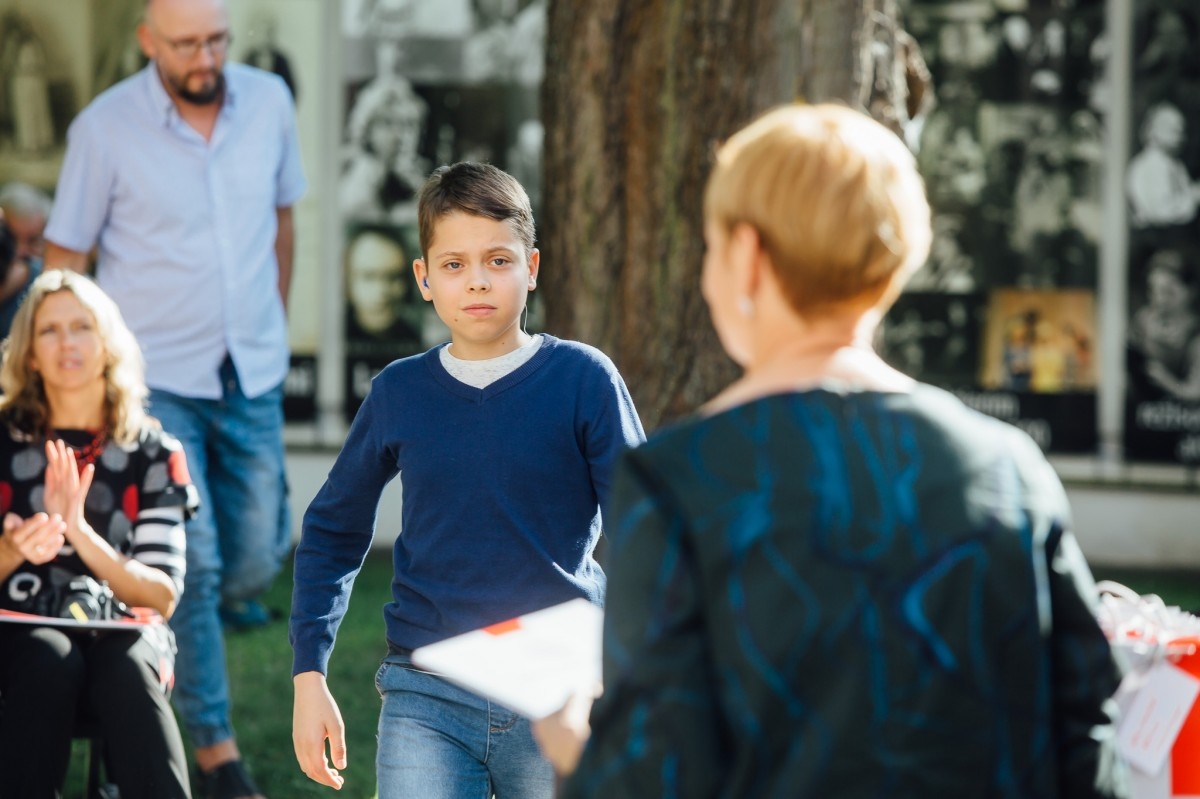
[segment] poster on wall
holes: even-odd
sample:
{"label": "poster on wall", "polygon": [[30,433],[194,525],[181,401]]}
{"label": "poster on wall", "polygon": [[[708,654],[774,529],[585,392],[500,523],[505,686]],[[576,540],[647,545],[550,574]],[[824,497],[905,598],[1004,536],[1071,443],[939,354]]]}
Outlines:
{"label": "poster on wall", "polygon": [[[885,340],[904,331],[926,331],[902,335],[904,346],[884,346],[885,358],[916,378],[952,389],[969,405],[1027,429],[1048,453],[1090,453],[1097,449],[1095,380],[1079,381],[1049,391],[1018,380],[1005,384],[997,378],[999,332],[1014,323],[1016,297],[1036,297],[1037,322],[1049,322],[1063,341],[1070,337],[1047,304],[1095,295],[1101,234],[1102,134],[1108,99],[1103,73],[1107,57],[1103,0],[966,0],[951,3],[915,0],[909,5],[908,27],[919,43],[935,82],[937,103],[911,138],[934,212],[934,239],[927,264],[916,274],[884,323]],[[1094,319],[1077,320],[1076,330],[1094,345]]]}
{"label": "poster on wall", "polygon": [[[410,263],[421,251],[416,229],[416,195],[430,172],[438,166],[465,160],[487,161],[511,172],[527,189],[537,215],[540,198],[542,130],[536,101],[543,74],[546,0],[447,0],[435,4],[416,0],[344,0],[342,5],[344,121],[336,191],[346,237],[342,265],[346,295],[346,413],[351,418],[369,389],[370,379],[391,360],[420,352],[448,339],[448,331],[417,292]],[[370,306],[377,321],[368,329],[362,325]],[[403,270],[391,269],[401,256],[406,264]]]}
{"label": "poster on wall", "polygon": [[73,118],[93,96],[93,82],[91,76],[93,44],[90,34],[93,18],[91,4],[84,0],[62,0],[53,4],[31,0],[0,0],[0,183],[18,180],[48,191],[54,190],[65,147],[66,131]]}
{"label": "poster on wall", "polygon": [[1127,391],[1124,451],[1128,461],[1200,464],[1200,182],[1200,54],[1194,44],[1200,34],[1200,7],[1186,0],[1150,0],[1135,5],[1132,89],[1131,156],[1125,171],[1126,200],[1129,211],[1129,324],[1127,330]]}
{"label": "poster on wall", "polygon": [[971,390],[975,387],[978,376],[976,367],[984,318],[985,300],[981,295],[909,291],[901,295],[879,328],[877,350],[891,365],[909,375],[920,375],[922,380],[949,389]]}
{"label": "poster on wall", "polygon": [[100,3],[92,3],[95,15],[92,39],[95,45],[92,62],[93,68],[93,79],[91,94],[95,96],[145,67],[148,61],[141,49],[136,34],[136,29],[141,22],[145,5],[144,0],[106,0]]}
{"label": "poster on wall", "polygon": [[442,340],[442,332],[432,324],[437,320],[430,306],[422,300],[414,279],[411,263],[418,250],[418,236],[415,226],[374,223],[352,223],[346,230],[343,263],[346,302],[344,312],[345,351],[347,360],[346,379],[346,416],[351,419],[369,390],[371,377],[391,361],[419,353]]}
{"label": "poster on wall", "polygon": [[323,224],[320,215],[320,200],[324,192],[322,158],[319,146],[322,123],[316,89],[327,67],[322,30],[322,0],[229,0],[230,28],[234,39],[227,59],[257,67],[278,75],[292,93],[296,114],[297,134],[308,190],[293,209],[295,236],[294,258],[289,296],[289,342],[292,354],[289,372],[284,384],[284,415],[289,424],[313,423],[317,415],[317,358],[320,336],[321,276],[328,267],[320,261]]}
{"label": "poster on wall", "polygon": [[990,292],[982,341],[979,384],[986,392],[978,399],[992,403],[992,413],[1026,430],[1044,449],[1065,452],[1088,452],[1093,445],[1097,426],[1095,392],[1097,384],[1095,306],[1094,291],[1078,289],[998,289]]}

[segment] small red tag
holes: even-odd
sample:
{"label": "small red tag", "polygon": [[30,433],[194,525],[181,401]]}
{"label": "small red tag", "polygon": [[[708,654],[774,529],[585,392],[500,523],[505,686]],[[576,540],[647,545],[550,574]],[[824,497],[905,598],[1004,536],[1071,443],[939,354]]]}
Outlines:
{"label": "small red tag", "polygon": [[515,618],[509,620],[500,622],[484,628],[483,631],[489,634],[498,636],[521,628],[520,619]]}

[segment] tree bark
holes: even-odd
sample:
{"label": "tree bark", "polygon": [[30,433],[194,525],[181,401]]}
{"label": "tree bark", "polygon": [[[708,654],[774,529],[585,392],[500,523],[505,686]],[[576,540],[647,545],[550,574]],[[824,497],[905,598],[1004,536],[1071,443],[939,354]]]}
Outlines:
{"label": "tree bark", "polygon": [[895,0],[551,0],[548,8],[547,67],[541,98],[546,135],[540,244],[543,268],[539,278],[549,333],[592,343],[613,357],[628,384],[648,430],[692,411],[738,374],[719,346],[699,289],[703,251],[702,195],[715,146],[768,107],[800,98],[814,102],[838,100],[902,122],[896,63]]}

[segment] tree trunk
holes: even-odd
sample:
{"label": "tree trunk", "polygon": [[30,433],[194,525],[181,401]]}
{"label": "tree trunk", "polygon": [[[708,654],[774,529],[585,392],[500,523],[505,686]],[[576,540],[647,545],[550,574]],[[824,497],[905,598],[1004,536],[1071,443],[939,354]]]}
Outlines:
{"label": "tree trunk", "polygon": [[540,245],[543,255],[541,281],[548,333],[593,343],[611,356],[623,373],[648,430],[693,410],[730,381],[738,372],[719,347],[700,293],[699,281],[703,252],[702,195],[714,148],[720,141],[766,108],[801,97],[814,101],[839,100],[903,122],[896,67],[894,0],[549,0],[546,69],[541,101],[546,132]]}

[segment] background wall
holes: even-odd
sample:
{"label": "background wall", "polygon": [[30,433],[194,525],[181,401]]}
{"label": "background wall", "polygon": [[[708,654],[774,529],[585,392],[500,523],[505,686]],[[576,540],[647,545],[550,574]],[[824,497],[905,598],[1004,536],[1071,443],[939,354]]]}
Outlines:
{"label": "background wall", "polygon": [[[1200,491],[1200,402],[1178,385],[1168,390],[1142,379],[1128,320],[1148,306],[1149,254],[1165,243],[1200,252],[1200,223],[1195,206],[1176,223],[1155,226],[1130,221],[1129,166],[1145,143],[1140,132],[1153,104],[1170,101],[1184,110],[1185,131],[1176,158],[1194,187],[1200,168],[1200,125],[1191,98],[1200,97],[1200,52],[1190,45],[1200,31],[1200,7],[1191,0],[909,0],[905,10],[937,80],[939,105],[915,139],[935,207],[937,240],[930,264],[888,317],[880,349],[900,367],[958,392],[970,405],[1023,427],[1044,446],[1069,487],[1083,546],[1093,559],[1115,563],[1200,566]],[[411,198],[360,181],[368,154],[354,132],[373,92],[388,95],[380,130],[400,152],[386,160],[399,185],[418,181],[435,164],[468,157],[487,158],[519,174],[539,200],[541,133],[537,104],[545,31],[545,0],[229,0],[234,60],[250,60],[259,48],[273,48],[286,62],[296,88],[299,135],[310,192],[296,207],[297,249],[290,312],[293,370],[287,385],[289,459],[296,523],[324,476],[372,374],[388,360],[435,344],[446,334],[409,292],[398,300],[397,317],[408,324],[404,336],[390,333],[376,341],[354,325],[346,272],[349,241],[364,224],[382,226],[415,257]],[[69,121],[94,95],[143,65],[133,35],[142,0],[0,0],[0,183],[17,178],[53,190]],[[380,546],[399,530],[399,485],[381,503]],[[1193,267],[1178,290],[1189,295],[1191,323],[1200,332],[1200,276]],[[1020,369],[1019,355],[1037,349],[1043,369],[1039,378]]]}

